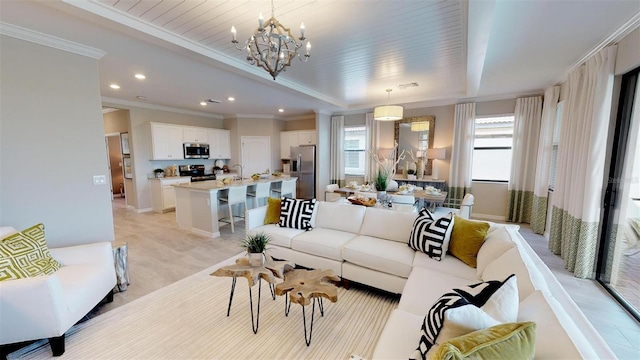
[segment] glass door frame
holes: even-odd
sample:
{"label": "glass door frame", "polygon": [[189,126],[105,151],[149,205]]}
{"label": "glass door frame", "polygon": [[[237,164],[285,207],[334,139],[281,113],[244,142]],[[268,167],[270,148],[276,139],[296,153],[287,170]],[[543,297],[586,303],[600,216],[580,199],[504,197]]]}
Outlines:
{"label": "glass door frame", "polygon": [[[603,206],[603,212],[599,237],[599,247],[596,262],[596,279],[636,320],[640,321],[640,311],[624,298],[606,279],[608,254],[612,247],[610,247],[611,235],[616,222],[616,207],[621,205],[622,188],[623,181],[615,181],[622,178],[626,157],[633,111],[640,71],[640,67],[627,73],[622,76],[614,134],[610,139],[610,162],[608,175],[606,179],[606,187]],[[640,107],[640,103],[635,105]]]}

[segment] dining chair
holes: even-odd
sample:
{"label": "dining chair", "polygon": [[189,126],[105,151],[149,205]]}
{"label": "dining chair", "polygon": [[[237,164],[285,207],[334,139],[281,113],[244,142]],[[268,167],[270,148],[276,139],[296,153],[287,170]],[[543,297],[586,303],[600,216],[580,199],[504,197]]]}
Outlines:
{"label": "dining chair", "polygon": [[259,207],[260,199],[265,199],[265,206],[266,204],[266,199],[270,196],[271,182],[261,182],[251,186],[249,186],[253,189],[247,189],[247,196],[252,197],[254,205],[253,208]]}
{"label": "dining chair", "polygon": [[338,193],[335,191],[339,189],[339,185],[337,184],[330,184],[326,186],[325,193],[325,199],[323,200],[333,202],[339,200],[342,196]]}
{"label": "dining chair", "polygon": [[[228,208],[228,215],[229,213],[228,221],[226,217],[219,218],[219,221],[231,224],[231,232],[234,233],[234,227],[235,217],[233,214],[233,205],[243,204],[243,211],[247,211],[247,204],[246,200],[247,194],[247,188],[246,184],[241,186],[232,186],[227,189],[220,192],[219,201],[220,205],[226,204]],[[243,219],[244,219],[244,216],[237,216]]]}
{"label": "dining chair", "polygon": [[470,219],[471,217],[472,208],[474,204],[474,196],[469,193],[464,196],[459,209],[446,207],[436,207],[433,213],[434,217],[438,218],[443,216],[451,212],[461,217],[466,219]]}
{"label": "dining chair", "polygon": [[376,198],[377,200],[377,193],[375,192],[361,192],[357,191],[353,194],[357,197],[372,198]]}
{"label": "dining chair", "polygon": [[295,193],[296,179],[291,179],[289,180],[282,180],[278,187],[277,183],[273,182],[271,187],[271,191],[274,197],[278,197],[279,198],[288,195],[292,198],[295,198]]}

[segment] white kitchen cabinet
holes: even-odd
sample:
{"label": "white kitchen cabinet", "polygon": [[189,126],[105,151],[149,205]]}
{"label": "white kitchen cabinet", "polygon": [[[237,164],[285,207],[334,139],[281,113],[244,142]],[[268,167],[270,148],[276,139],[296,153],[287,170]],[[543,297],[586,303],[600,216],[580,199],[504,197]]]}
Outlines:
{"label": "white kitchen cabinet", "polygon": [[174,210],[176,201],[175,198],[175,192],[174,185],[181,184],[187,184],[191,182],[189,177],[176,177],[172,178],[150,179],[151,184],[152,208],[154,212],[160,213]]}
{"label": "white kitchen cabinet", "polygon": [[184,158],[183,151],[183,127],[175,125],[156,123],[150,123],[150,160],[176,160]]}
{"label": "white kitchen cabinet", "polygon": [[299,141],[298,145],[311,145],[311,144],[315,145],[316,143],[316,131],[299,131],[298,134]]}
{"label": "white kitchen cabinet", "polygon": [[207,134],[210,147],[210,159],[231,159],[230,130],[219,129],[208,129]]}
{"label": "white kitchen cabinet", "polygon": [[183,127],[183,143],[202,143],[209,144],[208,133],[209,129],[205,128],[193,127]]}
{"label": "white kitchen cabinet", "polygon": [[302,131],[284,131],[280,133],[280,150],[281,159],[290,159],[290,148],[293,146],[303,145],[316,144],[316,130],[304,130]]}

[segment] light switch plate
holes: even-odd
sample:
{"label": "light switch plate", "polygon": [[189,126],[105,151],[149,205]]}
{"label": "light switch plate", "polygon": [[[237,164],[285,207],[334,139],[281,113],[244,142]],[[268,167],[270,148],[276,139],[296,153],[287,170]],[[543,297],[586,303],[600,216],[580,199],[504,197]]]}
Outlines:
{"label": "light switch plate", "polygon": [[104,175],[97,175],[93,176],[93,185],[106,185],[106,176]]}

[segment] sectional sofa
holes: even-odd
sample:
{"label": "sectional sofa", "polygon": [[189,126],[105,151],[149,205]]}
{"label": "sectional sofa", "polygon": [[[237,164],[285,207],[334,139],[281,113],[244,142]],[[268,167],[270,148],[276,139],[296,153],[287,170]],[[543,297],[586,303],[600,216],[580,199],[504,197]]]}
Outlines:
{"label": "sectional sofa", "polygon": [[488,233],[477,255],[477,268],[471,267],[451,255],[447,255],[439,262],[419,251],[414,251],[407,244],[417,214],[329,202],[317,202],[310,222],[313,228],[309,231],[280,227],[276,224],[264,224],[267,206],[248,210],[246,216],[246,233],[265,232],[272,236],[270,255],[276,258],[283,258],[309,268],[330,269],[343,278],[394,293],[402,294],[398,307],[390,316],[377,343],[373,357],[377,359],[408,359],[416,349],[421,336],[421,329],[425,316],[436,300],[453,288],[490,280],[503,280],[513,273],[517,279],[517,321],[534,321],[536,325],[535,358],[564,359],[610,359],[616,357],[551,272],[519,234],[518,226],[491,223]]}

